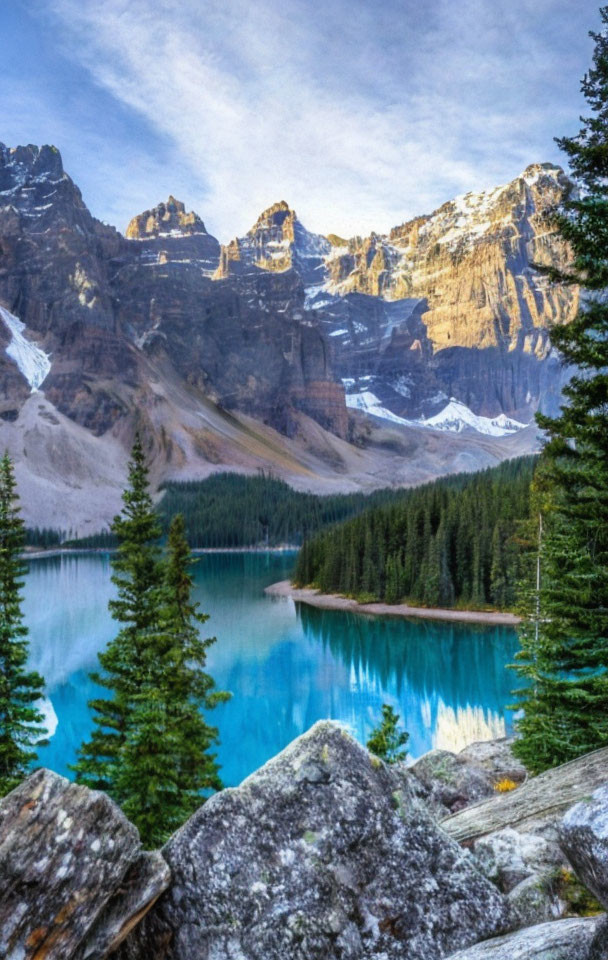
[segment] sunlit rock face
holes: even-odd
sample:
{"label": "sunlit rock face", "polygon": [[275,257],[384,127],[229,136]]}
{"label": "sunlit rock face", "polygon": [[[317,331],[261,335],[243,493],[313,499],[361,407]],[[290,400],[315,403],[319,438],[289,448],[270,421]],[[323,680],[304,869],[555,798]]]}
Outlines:
{"label": "sunlit rock face", "polygon": [[128,225],[126,232],[127,239],[139,241],[141,245],[136,252],[144,263],[166,263],[172,261],[194,264],[211,276],[218,267],[220,255],[220,246],[218,241],[208,233],[203,222],[195,212],[187,212],[183,203],[170,196],[167,201],[133,218]]}
{"label": "sunlit rock face", "polygon": [[464,195],[448,202],[431,215],[415,219],[393,229],[389,235],[350,239],[345,247],[336,248],[326,262],[329,277],[328,291],[342,293],[359,292],[392,300],[414,297],[428,301],[422,318],[434,350],[455,347],[519,347],[541,356],[547,339],[538,335],[550,321],[562,322],[570,318],[578,305],[577,289],[551,285],[531,264],[561,266],[568,257],[562,241],[558,240],[549,218],[573,186],[560,168],[549,164],[533,164],[511,183],[482,193]]}
{"label": "sunlit rock face", "polygon": [[[360,377],[367,376],[385,405],[401,416],[428,417],[439,412],[452,397],[466,404],[474,413],[492,417],[504,413],[528,421],[538,407],[555,408],[564,376],[550,349],[548,330],[551,324],[567,322],[576,314],[580,296],[577,288],[549,282],[534,266],[565,266],[569,252],[556,234],[550,217],[573,188],[561,168],[546,164],[533,164],[511,183],[480,194],[468,194],[450,201],[429,216],[419,217],[393,229],[389,235],[353,239],[335,246],[325,260],[326,278],[322,286],[309,291],[311,306],[335,313],[344,300],[371,315],[370,297],[387,304],[377,325],[342,310],[339,334],[333,329],[342,377],[354,379],[353,392],[360,390]],[[349,362],[349,352],[357,355],[357,363]],[[369,355],[361,363],[361,347]],[[402,304],[400,318],[394,311]]]}

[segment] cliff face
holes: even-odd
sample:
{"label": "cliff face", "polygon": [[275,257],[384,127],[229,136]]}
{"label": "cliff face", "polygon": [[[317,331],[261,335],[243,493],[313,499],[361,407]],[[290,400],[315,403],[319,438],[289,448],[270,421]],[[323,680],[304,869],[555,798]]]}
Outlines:
{"label": "cliff face", "polygon": [[[47,398],[63,413],[100,435],[148,403],[149,360],[172,366],[172,374],[227,409],[241,409],[288,433],[295,429],[294,411],[303,409],[336,434],[346,436],[347,420],[343,386],[333,376],[328,348],[313,317],[305,325],[299,307],[301,285],[298,275],[232,278],[230,282],[210,281],[219,266],[220,246],[197,215],[173,198],[131,220],[126,238],[92,218],[76,186],[65,173],[57,149],[30,147],[0,150],[0,302],[53,361],[43,386]],[[17,364],[2,351],[0,382],[3,388],[0,416],[14,420],[31,389]],[[12,332],[1,323],[0,336],[9,345]]]}
{"label": "cliff face", "polygon": [[573,187],[561,169],[548,164],[533,164],[511,183],[480,194],[468,194],[448,202],[428,217],[417,218],[393,229],[388,236],[357,238],[335,248],[327,262],[327,292],[343,294],[357,292],[396,301],[408,296],[427,300],[424,322],[434,350],[456,347],[484,349],[492,346],[521,347],[533,352],[549,321],[569,320],[578,306],[576,289],[550,285],[531,265],[560,265],[567,258],[563,243],[556,238],[549,217]]}
{"label": "cliff face", "polygon": [[[108,278],[109,263],[119,252],[124,241],[118,232],[94,219],[84,204],[79,190],[63,169],[60,153],[54,148],[29,146],[10,149],[0,145],[0,303],[25,324],[28,337],[38,343],[54,360],[44,383],[45,394],[60,410],[95,432],[102,432],[129,411],[117,388],[109,387],[109,380],[118,383],[133,380],[136,361],[116,324]],[[5,411],[12,417],[23,392],[30,393],[20,376],[18,386],[8,390],[1,399]],[[5,356],[0,362],[6,368]]]}
{"label": "cliff face", "polygon": [[[92,217],[54,147],[0,147],[0,420],[16,426],[27,405],[27,424],[32,424],[31,390],[41,389],[52,408],[99,438],[111,434],[127,445],[136,426],[150,432],[152,448],[176,466],[189,463],[194,453],[178,436],[197,437],[192,447],[202,464],[272,468],[287,455],[263,441],[264,455],[251,461],[248,437],[238,436],[247,456],[227,450],[223,413],[252,418],[260,429],[272,428],[300,447],[297,459],[308,476],[317,477],[320,461],[331,477],[381,475],[386,483],[388,450],[394,451],[394,469],[388,479],[419,476],[410,453],[444,464],[448,432],[463,432],[476,452],[470,465],[481,466],[497,455],[479,447],[480,436],[521,432],[520,453],[535,447],[534,428],[520,432],[539,407],[554,412],[566,374],[549,348],[548,327],[571,319],[578,307],[578,290],[550,284],[533,264],[564,264],[568,253],[553,232],[549,216],[573,186],[558,167],[533,165],[511,183],[485,193],[455,198],[432,214],[407,222],[384,235],[347,239],[310,233],[284,200],[266,209],[246,234],[221,247],[195,212],[173,197],[132,219],[125,236]],[[215,410],[201,440],[195,421]],[[355,442],[337,450],[335,438]]]}
{"label": "cliff face", "polygon": [[[561,169],[548,164],[534,164],[511,183],[480,194],[469,194],[448,202],[430,216],[417,218],[393,229],[388,235],[337,241],[326,260],[324,282],[307,290],[309,304],[346,322],[328,331],[339,347],[342,375],[353,379],[356,388],[364,375],[387,406],[400,416],[431,416],[452,396],[484,415],[510,414],[528,420],[545,400],[552,410],[560,391],[547,392],[547,379],[560,379],[559,367],[550,355],[549,324],[567,322],[577,313],[579,297],[577,288],[551,284],[534,265],[565,265],[569,255],[550,222],[551,215],[573,187]],[[374,321],[367,322],[361,344],[361,319],[352,316],[354,294],[367,298],[355,303],[371,317],[370,297],[384,304],[412,305],[409,315],[395,321],[396,314],[381,306],[385,318],[375,325],[383,343],[375,344],[364,367],[351,365],[346,358],[354,345],[357,355],[374,335]],[[419,369],[421,357],[424,363],[423,385]],[[344,311],[344,300],[352,307]]]}

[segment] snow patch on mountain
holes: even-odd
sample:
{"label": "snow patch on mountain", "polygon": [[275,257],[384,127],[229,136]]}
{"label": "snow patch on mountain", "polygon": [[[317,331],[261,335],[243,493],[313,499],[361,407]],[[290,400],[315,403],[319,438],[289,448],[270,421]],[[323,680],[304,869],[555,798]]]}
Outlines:
{"label": "snow patch on mountain", "polygon": [[417,420],[406,419],[395,414],[383,405],[381,400],[370,389],[364,389],[357,392],[347,392],[354,387],[354,380],[347,378],[342,381],[347,391],[345,399],[347,407],[359,410],[376,417],[403,425],[459,433],[474,431],[487,436],[500,437],[510,435],[526,427],[527,425],[501,414],[494,418],[490,418],[475,414],[463,403],[453,398],[441,412],[429,418]]}
{"label": "snow patch on mountain", "polygon": [[410,426],[415,425],[413,421],[407,420],[396,415],[382,405],[381,401],[375,394],[368,390],[357,393],[347,393],[345,399],[347,407],[360,410],[374,416],[397,423]]}
{"label": "snow patch on mountain", "polygon": [[33,392],[40,387],[50,371],[51,365],[50,357],[38,346],[23,335],[26,325],[4,308],[0,306],[0,317],[10,331],[12,336],[11,342],[6,348],[6,352],[16,364],[22,374],[28,382]]}
{"label": "snow patch on mountain", "polygon": [[469,430],[491,436],[503,436],[512,434],[522,429],[527,425],[508,417],[504,413],[494,418],[490,418],[475,414],[464,404],[452,397],[447,406],[440,412],[432,417],[419,421],[422,426],[459,433]]}

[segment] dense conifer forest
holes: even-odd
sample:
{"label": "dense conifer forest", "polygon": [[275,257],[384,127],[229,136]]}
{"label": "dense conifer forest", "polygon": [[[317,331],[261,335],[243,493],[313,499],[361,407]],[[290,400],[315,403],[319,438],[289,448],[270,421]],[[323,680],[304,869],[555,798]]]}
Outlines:
{"label": "dense conifer forest", "polygon": [[291,545],[300,545],[302,541],[328,526],[344,520],[371,507],[395,501],[403,496],[403,490],[384,489],[373,493],[337,494],[326,496],[296,491],[283,481],[269,475],[245,476],[233,473],[221,473],[200,482],[174,483],[167,484],[160,508],[163,523],[166,528],[176,512],[185,516],[188,541],[195,548],[208,548]]}
{"label": "dense conifer forest", "polygon": [[453,606],[510,608],[515,604],[517,583],[528,559],[519,534],[529,515],[530,489],[536,458],[526,457],[507,462],[493,469],[446,478],[402,493],[398,502],[376,507],[305,542],[298,558],[295,580],[300,586],[313,584],[322,590],[392,603],[406,601],[445,607]]}

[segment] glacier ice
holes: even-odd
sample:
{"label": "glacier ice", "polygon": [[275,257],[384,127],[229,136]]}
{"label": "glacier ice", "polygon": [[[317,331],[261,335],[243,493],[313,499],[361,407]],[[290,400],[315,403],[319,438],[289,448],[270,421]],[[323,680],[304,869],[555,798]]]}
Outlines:
{"label": "glacier ice", "polygon": [[5,352],[13,359],[20,371],[28,382],[31,388],[32,392],[38,389],[42,384],[49,372],[51,367],[50,357],[37,345],[24,337],[25,324],[7,310],[0,306],[0,317],[11,332],[12,338]]}
{"label": "glacier ice", "polygon": [[491,436],[506,436],[524,428],[525,424],[508,417],[503,413],[494,418],[490,418],[475,414],[463,403],[452,397],[447,406],[439,413],[432,417],[419,421],[422,426],[459,433],[471,429],[483,434]]}
{"label": "glacier ice", "polygon": [[[376,417],[405,425],[459,433],[472,430],[485,435],[499,437],[510,435],[526,427],[527,425],[508,417],[503,413],[493,418],[474,414],[464,403],[452,398],[442,411],[430,418],[418,420],[409,420],[398,416],[383,406],[379,398],[369,390],[362,390],[357,393],[346,392],[346,405],[351,408],[361,410]],[[343,382],[347,390],[354,384],[354,380],[345,379]]]}

